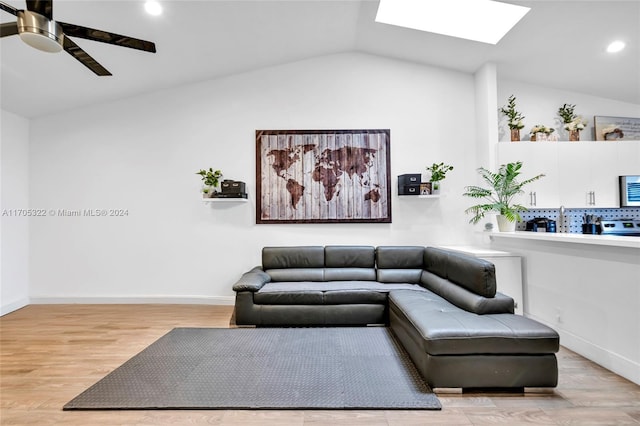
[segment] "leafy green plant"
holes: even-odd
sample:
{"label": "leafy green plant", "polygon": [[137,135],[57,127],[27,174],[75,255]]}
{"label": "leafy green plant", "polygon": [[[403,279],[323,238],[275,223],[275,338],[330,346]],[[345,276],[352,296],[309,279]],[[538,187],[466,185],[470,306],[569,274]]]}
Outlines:
{"label": "leafy green plant", "polygon": [[431,176],[430,181],[433,182],[437,182],[445,179],[446,173],[454,169],[454,167],[450,165],[447,165],[442,162],[440,163],[433,163],[432,166],[426,168],[426,170],[431,172]]}
{"label": "leafy green plant", "polygon": [[[207,170],[202,169],[198,172],[196,174],[201,176],[201,179],[207,188],[202,189],[205,194],[209,192],[209,187],[214,188],[218,186],[220,178],[224,175],[222,173],[219,169],[214,171],[211,167]],[[207,189],[206,193],[204,189]]]}
{"label": "leafy green plant", "polygon": [[524,193],[522,187],[545,176],[544,174],[540,174],[531,178],[521,181],[517,180],[521,172],[522,162],[502,164],[497,172],[492,172],[482,167],[477,169],[478,173],[487,184],[489,188],[485,188],[478,186],[466,186],[466,192],[462,195],[478,199],[485,199],[486,202],[472,206],[464,211],[468,214],[474,214],[469,223],[477,224],[488,212],[498,212],[512,222],[521,219],[518,210],[527,210],[527,208],[519,204],[513,203],[513,199],[516,195]]}
{"label": "leafy green plant", "polygon": [[561,118],[564,124],[564,129],[571,131],[576,130],[580,131],[584,129],[587,123],[580,115],[575,114],[575,109],[576,105],[568,104],[565,103],[563,106],[558,109],[558,114]]}
{"label": "leafy green plant", "polygon": [[522,129],[524,126],[522,120],[526,117],[516,110],[516,99],[514,95],[511,95],[508,99],[507,105],[500,108],[500,112],[506,116],[509,120],[508,125],[510,129]]}
{"label": "leafy green plant", "polygon": [[563,122],[564,123],[568,123],[575,119],[577,117],[574,112],[575,110],[576,105],[568,104],[565,103],[563,106],[558,109],[558,115],[562,118]]}

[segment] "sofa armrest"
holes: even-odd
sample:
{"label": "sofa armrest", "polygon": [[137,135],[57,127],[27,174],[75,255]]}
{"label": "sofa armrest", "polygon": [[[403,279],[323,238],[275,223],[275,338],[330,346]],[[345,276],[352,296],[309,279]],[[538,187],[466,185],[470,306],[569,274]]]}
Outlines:
{"label": "sofa armrest", "polygon": [[233,285],[233,290],[237,292],[249,291],[250,292],[256,292],[261,289],[263,285],[271,280],[271,277],[266,273],[259,267],[256,267],[242,275],[240,279]]}

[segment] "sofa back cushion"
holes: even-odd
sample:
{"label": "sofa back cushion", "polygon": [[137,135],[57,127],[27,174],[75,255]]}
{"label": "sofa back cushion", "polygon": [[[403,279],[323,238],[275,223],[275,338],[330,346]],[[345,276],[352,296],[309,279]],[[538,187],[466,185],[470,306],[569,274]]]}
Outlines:
{"label": "sofa back cushion", "polygon": [[271,269],[298,268],[324,268],[324,247],[320,246],[291,246],[289,247],[264,247],[262,251],[262,266],[265,271]]}
{"label": "sofa back cushion", "polygon": [[324,281],[324,247],[320,246],[292,246],[288,247],[264,247],[262,251],[262,265],[265,272],[270,276],[272,281]]}
{"label": "sofa back cushion", "polygon": [[491,262],[468,255],[444,250],[431,247],[426,247],[424,257],[425,270],[483,297],[490,298],[496,296],[495,266]]}
{"label": "sofa back cushion", "polygon": [[328,268],[341,268],[345,267],[354,268],[375,268],[375,248],[372,246],[327,246],[324,248],[325,258],[325,266]]}
{"label": "sofa back cushion", "polygon": [[467,311],[479,314],[514,313],[514,299],[497,292],[493,297],[485,297],[469,290],[462,286],[458,286],[447,279],[443,278],[438,275],[425,270],[422,274],[421,285],[425,288],[437,294],[458,307]]}
{"label": "sofa back cushion", "polygon": [[325,281],[376,281],[375,260],[375,248],[372,246],[325,246]]}
{"label": "sofa back cushion", "polygon": [[380,246],[376,248],[377,281],[384,283],[419,283],[423,269],[424,251],[424,247],[418,246]]}

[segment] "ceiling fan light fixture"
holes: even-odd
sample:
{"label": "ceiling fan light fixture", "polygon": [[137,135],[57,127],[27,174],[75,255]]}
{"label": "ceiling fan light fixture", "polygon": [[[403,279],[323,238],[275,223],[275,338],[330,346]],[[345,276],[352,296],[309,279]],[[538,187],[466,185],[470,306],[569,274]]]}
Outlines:
{"label": "ceiling fan light fixture", "polygon": [[59,24],[54,21],[49,21],[43,16],[36,13],[24,10],[26,11],[18,11],[17,18],[17,24],[19,35],[22,41],[31,46],[37,49],[45,52],[54,53],[60,52],[63,48],[63,44],[64,36],[62,28]]}

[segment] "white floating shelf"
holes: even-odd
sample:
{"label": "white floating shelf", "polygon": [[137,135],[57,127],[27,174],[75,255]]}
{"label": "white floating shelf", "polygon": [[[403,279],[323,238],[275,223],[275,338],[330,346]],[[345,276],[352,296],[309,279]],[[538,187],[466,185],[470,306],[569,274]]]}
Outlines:
{"label": "white floating shelf", "polygon": [[408,199],[417,199],[415,198],[424,199],[433,199],[440,198],[441,196],[441,194],[437,194],[435,195],[398,195],[399,198]]}
{"label": "white floating shelf", "polygon": [[202,198],[202,201],[206,203],[245,203],[249,201],[247,198]]}

